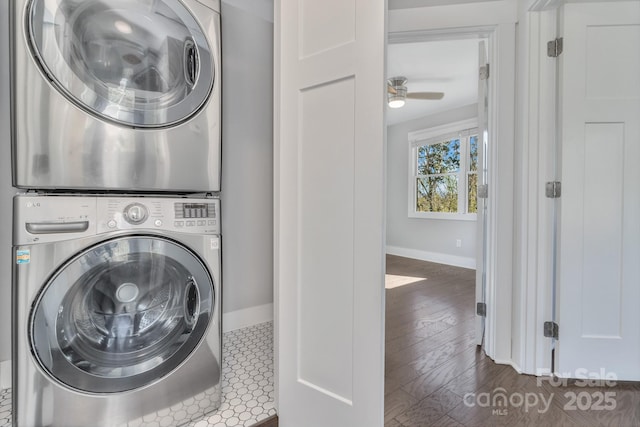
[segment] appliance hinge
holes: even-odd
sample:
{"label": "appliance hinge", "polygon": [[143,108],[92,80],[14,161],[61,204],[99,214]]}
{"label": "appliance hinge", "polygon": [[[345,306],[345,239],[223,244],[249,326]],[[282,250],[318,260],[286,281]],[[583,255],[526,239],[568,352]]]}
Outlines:
{"label": "appliance hinge", "polygon": [[547,45],[547,53],[548,57],[552,57],[555,58],[559,56],[563,51],[563,38],[561,37],[548,42]]}
{"label": "appliance hinge", "polygon": [[477,190],[477,197],[480,198],[484,199],[488,198],[488,184],[481,184],[483,185],[478,185]]}
{"label": "appliance hinge", "polygon": [[561,182],[557,181],[552,181],[554,182],[547,182],[545,186],[545,194],[547,198],[559,198],[561,195]]}
{"label": "appliance hinge", "polygon": [[476,314],[479,316],[486,317],[486,309],[487,311],[486,303],[480,302],[477,303]]}
{"label": "appliance hinge", "polygon": [[479,76],[480,80],[486,80],[489,78],[490,74],[490,65],[488,64],[483,65],[485,66],[480,66],[479,69]]}
{"label": "appliance hinge", "polygon": [[552,321],[547,321],[545,322],[544,323],[544,336],[550,338],[558,339],[559,335],[559,328],[558,324]]}

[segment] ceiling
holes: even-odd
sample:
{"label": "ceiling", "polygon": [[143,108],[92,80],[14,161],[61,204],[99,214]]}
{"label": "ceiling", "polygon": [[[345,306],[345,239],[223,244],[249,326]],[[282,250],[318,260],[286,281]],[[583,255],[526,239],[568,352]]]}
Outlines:
{"label": "ceiling", "polygon": [[387,53],[387,78],[398,76],[403,76],[408,79],[407,86],[408,92],[434,91],[445,93],[444,98],[440,100],[419,100],[407,99],[406,104],[401,108],[393,109],[387,107],[387,124],[391,125],[471,104],[477,103],[478,71],[478,39],[465,39],[463,40],[443,40],[413,43],[389,43]]}

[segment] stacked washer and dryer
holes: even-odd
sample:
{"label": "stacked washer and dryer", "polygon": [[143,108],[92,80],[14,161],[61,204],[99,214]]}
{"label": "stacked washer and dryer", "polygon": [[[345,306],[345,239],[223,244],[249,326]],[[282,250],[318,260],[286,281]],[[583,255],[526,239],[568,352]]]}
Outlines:
{"label": "stacked washer and dryer", "polygon": [[219,407],[221,399],[221,368],[220,129],[220,0],[15,0],[11,2],[12,30],[12,141],[14,185],[22,190],[14,199],[14,260],[12,305],[13,427],[94,427],[148,425],[181,426]]}

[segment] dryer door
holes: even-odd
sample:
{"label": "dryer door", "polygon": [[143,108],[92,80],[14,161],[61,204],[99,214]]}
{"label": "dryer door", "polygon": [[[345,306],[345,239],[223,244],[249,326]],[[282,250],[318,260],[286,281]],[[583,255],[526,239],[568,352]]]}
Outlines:
{"label": "dryer door", "polygon": [[27,10],[27,34],[36,60],[55,86],[70,100],[87,111],[108,120],[135,127],[161,127],[184,121],[199,110],[208,98],[214,83],[213,55],[207,39],[195,18],[180,0],[32,0]]}
{"label": "dryer door", "polygon": [[31,313],[30,328],[32,350],[41,366],[52,378],[69,387],[91,393],[109,393],[135,389],[151,383],[170,373],[186,360],[203,338],[210,322],[214,306],[213,281],[205,266],[194,253],[173,241],[158,237],[132,237],[119,238],[99,244],[79,254],[61,267],[44,288]]}

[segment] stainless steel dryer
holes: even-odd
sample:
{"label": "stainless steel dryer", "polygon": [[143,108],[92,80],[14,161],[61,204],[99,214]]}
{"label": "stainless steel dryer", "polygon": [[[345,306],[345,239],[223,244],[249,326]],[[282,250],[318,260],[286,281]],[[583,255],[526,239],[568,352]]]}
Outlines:
{"label": "stainless steel dryer", "polygon": [[221,399],[221,369],[219,200],[180,198],[121,198],[86,196],[19,196],[14,198],[13,365],[13,427],[103,427],[143,425],[183,425],[217,408]]}
{"label": "stainless steel dryer", "polygon": [[13,21],[12,118],[13,127],[14,185],[23,188],[47,189],[203,192],[220,190],[220,0],[12,0],[11,4]]}

